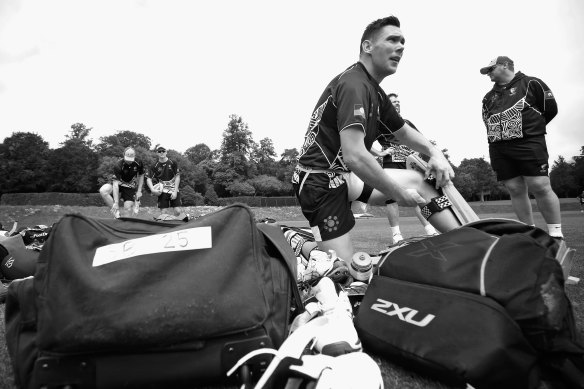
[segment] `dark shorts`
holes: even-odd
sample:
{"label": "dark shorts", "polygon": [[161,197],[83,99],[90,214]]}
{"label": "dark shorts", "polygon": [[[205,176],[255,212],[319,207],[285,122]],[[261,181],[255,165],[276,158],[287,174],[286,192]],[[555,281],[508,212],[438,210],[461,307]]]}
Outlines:
{"label": "dark shorts", "polygon": [[387,168],[398,169],[406,169],[406,162],[400,162],[384,161],[382,166],[385,170]]}
{"label": "dark shorts", "polygon": [[[320,237],[315,235],[316,241],[327,241],[341,236],[349,232],[355,226],[355,219],[351,210],[351,205],[348,199],[348,190],[346,182],[336,188],[329,188],[320,184],[316,185],[311,178],[318,173],[313,173],[308,177],[299,193],[300,184],[293,184],[294,190],[300,204],[302,211],[314,233],[314,227],[317,227]],[[305,173],[300,173],[300,181],[301,183]]]}
{"label": "dark shorts", "polygon": [[135,201],[135,197],[137,190],[137,188],[131,188],[123,186],[119,186],[119,199],[125,202],[128,201]]}
{"label": "dark shorts", "polygon": [[498,181],[508,180],[520,176],[548,176],[549,170],[549,166],[548,161],[549,157],[545,140],[545,137],[541,136],[496,143],[489,145],[490,160],[491,165],[497,176]]}
{"label": "dark shorts", "polygon": [[172,200],[171,198],[171,194],[169,193],[163,193],[159,196],[158,197],[157,204],[159,209],[174,208],[183,206],[182,205],[181,197],[179,192],[178,191],[177,195],[176,199]]}

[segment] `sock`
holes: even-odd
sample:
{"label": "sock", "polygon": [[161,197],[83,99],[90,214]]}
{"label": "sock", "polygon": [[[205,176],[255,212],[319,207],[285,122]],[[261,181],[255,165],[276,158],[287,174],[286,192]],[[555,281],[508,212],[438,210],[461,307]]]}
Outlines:
{"label": "sock", "polygon": [[563,238],[563,236],[561,228],[561,224],[547,224],[547,227],[549,235],[553,237],[559,237]]}
{"label": "sock", "polygon": [[393,235],[397,234],[401,234],[400,229],[400,227],[398,226],[392,227],[390,226],[392,234]]}
{"label": "sock", "polygon": [[427,234],[430,235],[436,234],[437,232],[434,227],[430,224],[429,224],[424,227],[424,228]]}

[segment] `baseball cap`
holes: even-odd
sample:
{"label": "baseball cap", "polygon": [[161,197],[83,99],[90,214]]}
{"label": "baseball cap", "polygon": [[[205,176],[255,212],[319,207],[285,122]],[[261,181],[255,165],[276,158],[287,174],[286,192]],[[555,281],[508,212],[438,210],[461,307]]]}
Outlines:
{"label": "baseball cap", "polygon": [[491,60],[488,66],[481,68],[480,71],[481,74],[487,74],[491,68],[497,64],[501,64],[508,63],[511,65],[514,65],[514,62],[509,57],[505,56],[498,56]]}
{"label": "baseball cap", "polygon": [[167,151],[164,147],[160,146],[159,146],[156,151],[159,152],[165,152]]}

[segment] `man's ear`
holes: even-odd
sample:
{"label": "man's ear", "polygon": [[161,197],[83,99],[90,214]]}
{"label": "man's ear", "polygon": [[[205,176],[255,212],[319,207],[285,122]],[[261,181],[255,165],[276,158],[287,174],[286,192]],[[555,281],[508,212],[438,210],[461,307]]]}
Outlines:
{"label": "man's ear", "polygon": [[364,40],[361,45],[362,47],[363,52],[368,53],[370,53],[372,49],[372,44],[370,40]]}

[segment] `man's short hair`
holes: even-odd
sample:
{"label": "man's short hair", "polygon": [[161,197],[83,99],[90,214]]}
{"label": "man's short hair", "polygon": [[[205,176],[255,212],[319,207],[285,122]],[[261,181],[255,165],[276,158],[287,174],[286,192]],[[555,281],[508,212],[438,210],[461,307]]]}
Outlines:
{"label": "man's short hair", "polygon": [[133,150],[135,153],[135,151],[134,147],[130,146],[129,146],[125,148],[124,151],[124,156],[128,150]]}
{"label": "man's short hair", "polygon": [[387,17],[376,20],[370,23],[366,28],[362,36],[360,44],[360,53],[364,52],[363,51],[362,44],[365,40],[372,40],[377,32],[384,27],[390,25],[400,28],[400,22],[397,17],[392,15]]}
{"label": "man's short hair", "polygon": [[393,97],[397,98],[398,96],[397,94],[392,92],[393,93],[390,93],[386,96],[389,98]]}

